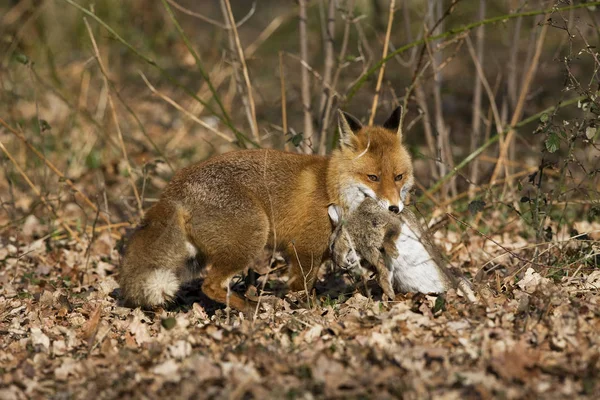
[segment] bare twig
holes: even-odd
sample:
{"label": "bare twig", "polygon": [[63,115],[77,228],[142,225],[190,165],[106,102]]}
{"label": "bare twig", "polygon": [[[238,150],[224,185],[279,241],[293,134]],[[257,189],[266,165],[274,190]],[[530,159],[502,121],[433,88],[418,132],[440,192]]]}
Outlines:
{"label": "bare twig", "polygon": [[[91,201],[89,197],[76,187],[73,182],[69,179],[51,162],[38,150],[28,141],[26,137],[6,123],[3,119],[0,118],[0,124],[4,126],[7,130],[13,134],[18,138],[39,158],[64,182],[75,192],[81,196],[86,204],[96,212],[98,211],[97,206]],[[102,213],[99,216],[109,225],[110,221],[106,214]]]}
{"label": "bare twig", "polygon": [[[58,218],[55,211],[46,198],[30,179],[23,169],[19,165],[6,148],[2,142],[0,142],[0,148],[6,156],[13,164],[15,168],[35,193],[50,212]],[[59,223],[67,232],[71,237],[79,241],[78,235],[67,225],[64,221],[60,220]]]}
{"label": "bare twig", "polygon": [[151,92],[155,94],[184,114],[193,121],[230,143],[234,142],[234,139],[224,133],[219,131],[210,125],[195,116],[188,111],[176,102],[166,95],[160,92],[151,84],[143,73],[140,70],[139,73],[144,82],[151,91]]}
{"label": "bare twig", "polygon": [[[433,193],[439,189],[443,183],[447,181],[450,177],[455,175],[463,168],[480,155],[487,148],[498,141],[502,134],[498,134],[490,138],[474,151],[467,156],[446,175],[437,181],[428,191],[429,193]],[[509,130],[513,130],[520,127],[537,120],[545,113],[554,112],[558,109],[571,105],[588,98],[588,94],[586,94],[564,101],[554,106],[549,107],[533,115],[522,120],[513,126],[506,128],[503,133],[505,133]],[[422,200],[423,196],[420,197],[418,201]]]}
{"label": "bare twig", "polygon": [[327,20],[325,24],[324,35],[324,57],[323,82],[322,93],[319,108],[320,123],[317,134],[317,138],[319,142],[318,150],[320,155],[325,153],[323,147],[325,147],[327,132],[327,128],[329,121],[329,114],[332,94],[326,86],[331,86],[334,61],[334,51],[333,42],[335,31],[335,0],[328,0]]}
{"label": "bare twig", "polygon": [[237,53],[238,59],[240,63],[246,87],[246,93],[248,97],[249,108],[248,112],[249,116],[250,127],[256,142],[260,144],[260,139],[257,122],[255,105],[252,87],[246,62],[242,46],[241,45],[237,29],[229,0],[222,0],[225,6],[226,12],[226,16],[228,19],[228,23],[231,28],[231,32]]}
{"label": "bare twig", "polygon": [[298,55],[288,52],[284,52],[284,56],[285,55],[295,60],[299,61],[299,63],[319,81],[323,84],[323,86],[327,89],[336,97],[340,97],[342,96],[339,92],[335,90],[333,86],[325,83],[324,78],[312,67],[308,63],[301,59]]}
{"label": "bare twig", "polygon": [[[173,0],[165,0],[172,6],[185,14],[192,16],[210,24],[226,30],[231,29],[228,25],[225,25],[216,20],[212,19],[201,14],[190,10],[180,5]],[[252,6],[247,15],[238,22],[236,26],[239,27],[241,26],[252,17],[256,9],[256,1],[253,1]]]}
{"label": "bare twig", "polygon": [[[435,122],[437,133],[436,153],[439,160],[438,167],[440,176],[444,176],[447,172],[447,164],[451,169],[453,166],[453,159],[449,141],[449,130],[443,115],[441,94],[442,78],[440,68],[442,54],[440,50],[434,53],[429,42],[425,42],[425,47],[429,56],[434,76],[433,83],[434,84],[433,91]],[[434,34],[438,34],[438,30],[443,30],[442,20],[444,15],[437,16],[441,13],[442,3],[434,0],[429,0],[429,11],[433,25],[428,31]],[[450,181],[452,190],[452,194],[456,196],[456,183],[454,179]],[[447,197],[447,187],[442,188],[442,197]]]}
{"label": "bare twig", "polygon": [[280,50],[279,55],[279,71],[280,75],[281,97],[281,104],[282,122],[282,126],[284,142],[284,148],[287,152],[289,149],[286,136],[288,132],[287,115],[286,89],[285,84],[285,75],[283,65],[283,54]]}
{"label": "bare twig", "polygon": [[[514,127],[520,119],[522,115],[527,94],[529,93],[529,89],[537,69],[544,41],[548,27],[548,24],[543,24],[536,45],[535,53],[527,71],[522,85],[516,107],[510,122],[510,128],[505,137],[504,142],[500,148],[499,155],[499,161],[496,165],[491,176],[490,183],[493,185],[498,176],[503,163],[507,156],[509,146],[515,134]],[[546,21],[547,15],[543,17]]]}
{"label": "bare twig", "polygon": [[549,268],[549,266],[545,264],[540,264],[522,257],[493,239],[489,236],[465,222],[459,219],[450,213],[446,213],[446,215],[454,220],[461,225],[468,228],[472,230],[481,236],[490,241],[512,256],[527,264],[524,265],[530,264],[546,268]]}
{"label": "bare twig", "polygon": [[300,46],[300,58],[302,62],[301,77],[302,84],[301,87],[301,91],[304,119],[304,130],[303,134],[304,140],[302,144],[302,150],[306,153],[310,152],[309,141],[313,135],[313,129],[311,108],[310,87],[310,75],[307,67],[308,63],[308,47],[307,24],[307,0],[298,0],[299,8],[299,24]]}
{"label": "bare twig", "polygon": [[[469,38],[467,36],[467,45],[471,56],[474,61],[478,73],[476,77],[473,98],[472,129],[470,148],[471,152],[475,150],[481,141],[481,133],[482,81],[485,77],[482,73],[481,63],[483,62],[484,53],[483,49],[484,43],[484,26],[479,26],[475,32],[476,42],[476,51],[474,50]],[[470,173],[470,181],[477,182],[479,174],[479,169],[478,160],[475,160],[471,166]],[[485,19],[486,7],[486,0],[480,0],[478,18],[481,20]],[[473,196],[474,185],[469,185],[469,197]],[[490,96],[490,101],[495,108],[495,99]]]}
{"label": "bare twig", "polygon": [[[353,12],[355,0],[349,0],[346,4],[347,9],[344,19],[345,17],[344,31],[340,51],[337,58],[337,64],[331,85],[331,88],[336,89],[342,69],[346,64],[345,60],[350,33],[350,29],[353,18]],[[319,147],[319,154],[325,155],[327,148],[326,144],[327,134],[326,134],[330,119],[333,101],[332,91],[329,91],[321,124],[321,133]]]}
{"label": "bare twig", "polygon": [[102,61],[99,50],[89,23],[87,22],[87,18],[83,18],[84,22],[86,26],[95,54],[99,66],[102,73],[104,83],[108,91],[108,101],[111,109],[111,113],[118,137],[126,167],[130,184],[138,205],[138,211],[140,212],[140,216],[143,216],[143,209],[142,202],[137,189],[134,178],[132,169],[129,160],[123,137],[118,119],[116,110],[110,93],[108,79],[108,73]]}
{"label": "bare twig", "polygon": [[[468,24],[456,29],[449,30],[438,35],[428,36],[405,45],[388,54],[385,58],[380,60],[361,75],[350,87],[347,95],[344,100],[348,102],[355,96],[358,91],[367,81],[371,75],[378,71],[381,66],[397,55],[401,54],[415,47],[422,45],[427,42],[429,42],[470,31],[480,26],[503,22],[521,17],[528,17],[583,8],[594,6],[600,6],[600,1],[580,3],[563,7],[529,11],[503,15],[488,18],[484,20]],[[456,1],[448,8],[452,8]],[[72,0],[63,0],[67,2]]]}
{"label": "bare twig", "polygon": [[[385,69],[385,64],[383,64],[380,69],[379,73],[372,105],[371,112],[368,125],[372,127],[375,116],[377,108],[381,86]],[[390,0],[389,13],[386,34],[383,49],[383,53],[382,58],[386,58],[388,52],[390,35],[393,22],[394,15],[395,9],[395,0]]]}

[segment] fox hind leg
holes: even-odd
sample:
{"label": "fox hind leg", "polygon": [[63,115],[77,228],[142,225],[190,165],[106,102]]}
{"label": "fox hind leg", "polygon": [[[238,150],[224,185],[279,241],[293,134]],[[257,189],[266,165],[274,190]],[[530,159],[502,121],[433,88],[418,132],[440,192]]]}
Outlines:
{"label": "fox hind leg", "polygon": [[259,204],[251,198],[242,198],[242,202],[234,209],[223,209],[215,210],[208,206],[194,213],[199,217],[191,219],[190,228],[190,240],[206,254],[209,266],[202,287],[203,293],[213,300],[230,306],[247,314],[253,310],[254,305],[243,297],[228,290],[230,279],[236,274],[241,272],[263,254],[263,250],[267,243],[269,231],[269,218]]}

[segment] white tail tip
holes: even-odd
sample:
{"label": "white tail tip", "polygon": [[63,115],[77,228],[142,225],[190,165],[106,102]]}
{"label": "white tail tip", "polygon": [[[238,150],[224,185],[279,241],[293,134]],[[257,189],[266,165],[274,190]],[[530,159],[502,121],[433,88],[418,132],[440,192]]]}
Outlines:
{"label": "white tail tip", "polygon": [[172,300],[180,286],[180,283],[177,277],[172,271],[164,269],[158,269],[151,272],[147,278],[143,290],[147,305],[152,306],[156,306],[161,305],[168,301]]}

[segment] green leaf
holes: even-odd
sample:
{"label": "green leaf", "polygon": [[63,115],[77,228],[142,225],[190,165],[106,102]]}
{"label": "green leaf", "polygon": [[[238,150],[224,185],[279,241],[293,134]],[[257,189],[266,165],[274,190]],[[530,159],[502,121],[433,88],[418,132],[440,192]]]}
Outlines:
{"label": "green leaf", "polygon": [[439,311],[444,311],[445,309],[445,299],[443,295],[439,295],[436,299],[436,300],[432,311],[434,315],[436,313]]}
{"label": "green leaf", "polygon": [[546,123],[549,119],[549,117],[547,113],[545,113],[541,115],[540,120],[542,123]]}
{"label": "green leaf", "polygon": [[545,142],[546,148],[550,153],[554,153],[555,152],[559,149],[560,145],[560,140],[557,134],[555,133],[551,133],[548,137]]}
{"label": "green leaf", "polygon": [[291,143],[296,147],[298,147],[301,143],[303,139],[303,137],[302,133],[298,133],[298,134],[293,135],[290,140]]}
{"label": "green leaf", "polygon": [[169,317],[161,320],[161,324],[165,329],[169,330],[175,327],[176,325],[176,319],[173,317]]}
{"label": "green leaf", "polygon": [[474,200],[469,203],[468,208],[468,209],[471,214],[475,214],[483,210],[486,204],[484,201],[477,199],[479,200]]}
{"label": "green leaf", "polygon": [[21,53],[17,53],[14,57],[16,61],[24,65],[28,65],[29,63],[29,58],[25,55]]}
{"label": "green leaf", "polygon": [[52,129],[50,125],[46,120],[42,119],[39,120],[39,121],[41,129],[41,132],[44,132]]}
{"label": "green leaf", "polygon": [[87,156],[85,162],[87,167],[91,169],[97,169],[101,167],[102,163],[102,157],[99,151],[92,149],[92,150]]}

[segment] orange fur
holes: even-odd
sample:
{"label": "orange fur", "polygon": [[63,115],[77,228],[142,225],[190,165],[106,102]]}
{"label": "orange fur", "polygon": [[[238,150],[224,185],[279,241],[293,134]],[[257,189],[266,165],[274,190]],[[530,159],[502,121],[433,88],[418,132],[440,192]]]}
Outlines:
{"label": "orange fur", "polygon": [[[209,266],[202,288],[208,297],[243,311],[250,311],[253,305],[235,293],[229,296],[226,287],[231,277],[242,270],[261,255],[265,246],[274,244],[280,249],[287,251],[292,265],[291,290],[310,290],[314,284],[321,261],[328,256],[328,243],[332,230],[327,211],[329,203],[339,204],[344,211],[350,211],[367,197],[373,197],[387,207],[403,208],[402,199],[412,184],[412,166],[409,153],[402,144],[402,137],[398,126],[400,111],[396,110],[383,127],[362,127],[354,117],[344,113],[339,115],[340,147],[329,157],[288,153],[274,150],[247,150],[227,153],[180,170],[168,185],[157,204],[149,209],[140,227],[132,236],[126,248],[120,271],[120,283],[124,297],[130,304],[138,306],[156,305],[156,299],[171,300],[174,282],[189,280],[196,271],[190,271],[189,257],[194,257],[199,264]],[[159,277],[167,277],[164,289],[158,283]],[[170,273],[156,274],[155,270],[164,270]]]}

